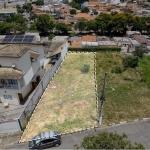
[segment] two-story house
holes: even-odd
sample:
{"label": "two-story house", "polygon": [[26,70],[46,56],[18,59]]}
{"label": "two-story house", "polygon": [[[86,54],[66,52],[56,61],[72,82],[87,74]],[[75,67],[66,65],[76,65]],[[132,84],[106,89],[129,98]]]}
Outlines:
{"label": "two-story house", "polygon": [[13,43],[15,44],[10,44],[0,45],[0,100],[2,103],[6,103],[17,105],[21,104],[25,102],[27,96],[35,89],[37,85],[44,73],[44,68],[43,70],[44,64],[44,49],[42,45],[30,44],[17,44]]}

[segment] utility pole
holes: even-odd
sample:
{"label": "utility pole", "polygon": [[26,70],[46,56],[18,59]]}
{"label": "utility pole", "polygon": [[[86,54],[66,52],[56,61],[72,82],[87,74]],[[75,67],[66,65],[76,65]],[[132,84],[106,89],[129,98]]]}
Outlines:
{"label": "utility pole", "polygon": [[105,93],[106,79],[107,73],[105,73],[104,78],[104,82],[102,92],[102,94],[100,98],[101,102],[100,112],[99,125],[103,124],[102,123],[102,116],[103,106],[105,99]]}

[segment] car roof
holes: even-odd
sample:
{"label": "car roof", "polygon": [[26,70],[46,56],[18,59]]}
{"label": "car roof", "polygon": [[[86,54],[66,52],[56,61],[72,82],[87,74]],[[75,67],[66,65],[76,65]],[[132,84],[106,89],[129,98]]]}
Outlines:
{"label": "car roof", "polygon": [[57,131],[46,131],[48,132],[43,132],[40,134],[32,138],[32,140],[42,139],[46,139],[52,137],[54,137],[60,133]]}

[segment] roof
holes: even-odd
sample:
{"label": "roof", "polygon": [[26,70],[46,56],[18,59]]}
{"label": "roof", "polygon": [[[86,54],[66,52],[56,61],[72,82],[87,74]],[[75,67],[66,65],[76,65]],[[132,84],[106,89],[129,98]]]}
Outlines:
{"label": "roof", "polygon": [[77,36],[73,36],[75,37],[71,37],[70,36],[69,41],[73,42],[77,41],[81,41],[82,38]]}
{"label": "roof", "polygon": [[81,47],[81,43],[83,42],[79,41],[76,41],[78,42],[73,42],[71,47]]}
{"label": "roof", "polygon": [[89,20],[93,20],[95,19],[88,14],[86,13],[79,13],[73,16],[76,18],[83,18]]}
{"label": "roof", "polygon": [[130,38],[131,43],[135,46],[140,46],[141,45],[138,41],[131,39]]}
{"label": "roof", "polygon": [[138,31],[126,31],[127,34],[142,34]]}
{"label": "roof", "polygon": [[45,49],[46,52],[52,52],[58,49],[58,48],[64,44],[64,42],[60,41],[58,42],[54,41],[51,43],[49,43]]}
{"label": "roof", "polygon": [[17,79],[15,80],[20,79],[23,77],[24,73],[21,71],[17,69],[13,68],[5,68],[1,67],[0,70],[0,78],[3,79]]}
{"label": "roof", "polygon": [[117,44],[113,41],[98,41],[98,45],[101,46],[117,46]]}
{"label": "roof", "polygon": [[59,42],[62,41],[66,41],[67,40],[69,36],[56,36],[51,40],[54,41],[58,42],[59,40]]}
{"label": "roof", "polygon": [[32,50],[30,50],[30,57],[34,59],[37,59],[39,56],[41,54]]}
{"label": "roof", "polygon": [[145,44],[150,43],[150,41],[147,39],[142,35],[134,35],[134,39],[138,41],[140,43],[147,43]]}
{"label": "roof", "polygon": [[28,44],[9,44],[7,45],[6,45],[1,48],[0,49],[0,57],[20,57],[29,50],[31,46]]}
{"label": "roof", "polygon": [[97,41],[97,40],[96,36],[82,36],[82,41],[88,41],[92,42]]}

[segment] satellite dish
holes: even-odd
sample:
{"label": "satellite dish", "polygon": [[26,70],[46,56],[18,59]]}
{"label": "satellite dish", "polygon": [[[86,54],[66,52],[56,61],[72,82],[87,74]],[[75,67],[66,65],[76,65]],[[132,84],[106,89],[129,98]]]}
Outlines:
{"label": "satellite dish", "polygon": [[16,66],[13,62],[12,64],[12,68],[15,68]]}

